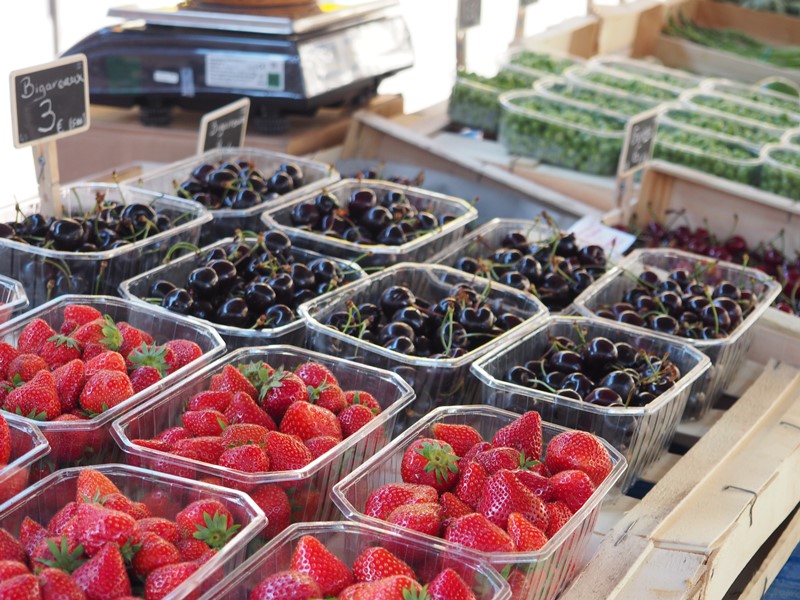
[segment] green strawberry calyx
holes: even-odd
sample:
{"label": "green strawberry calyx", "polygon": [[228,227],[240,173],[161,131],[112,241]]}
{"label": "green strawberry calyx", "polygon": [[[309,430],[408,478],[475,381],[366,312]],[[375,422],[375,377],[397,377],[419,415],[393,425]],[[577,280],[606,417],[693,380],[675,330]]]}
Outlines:
{"label": "green strawberry calyx", "polygon": [[46,539],[47,545],[54,559],[37,558],[36,561],[47,567],[56,568],[65,571],[70,574],[83,564],[87,560],[83,557],[84,553],[84,549],[82,545],[77,546],[70,553],[69,548],[68,540],[66,536],[62,536],[60,546],[52,539]]}
{"label": "green strawberry calyx", "polygon": [[80,345],[79,342],[70,336],[61,334],[57,334],[52,336],[47,339],[48,342],[55,342],[56,347],[65,346],[70,349],[80,349]]}
{"label": "green strawberry calyx", "polygon": [[197,525],[193,537],[204,542],[213,549],[220,549],[237,533],[241,526],[237,524],[232,525],[229,527],[227,523],[227,516],[218,512],[213,515],[213,517],[206,512],[203,515],[205,526]]}
{"label": "green strawberry calyx", "polygon": [[428,461],[423,468],[426,473],[433,473],[436,479],[439,484],[445,484],[448,473],[459,474],[458,465],[459,457],[455,455],[450,444],[442,443],[438,442],[425,442],[415,451]]}
{"label": "green strawberry calyx", "polygon": [[121,347],[123,340],[122,336],[113,319],[110,315],[104,315],[104,323],[101,330],[104,337],[100,340],[100,343],[110,350],[117,351]]}
{"label": "green strawberry calyx", "polygon": [[146,342],[142,342],[141,346],[131,351],[127,358],[134,368],[148,366],[156,369],[162,378],[166,375],[168,368],[166,360],[168,350],[165,346],[161,346],[154,344],[149,346]]}

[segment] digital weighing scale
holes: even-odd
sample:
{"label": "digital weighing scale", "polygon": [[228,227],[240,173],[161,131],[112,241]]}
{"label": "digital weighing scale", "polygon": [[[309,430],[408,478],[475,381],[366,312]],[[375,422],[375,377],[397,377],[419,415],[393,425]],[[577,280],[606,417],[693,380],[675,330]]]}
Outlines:
{"label": "digital weighing scale", "polygon": [[397,10],[398,0],[374,0],[344,5],[310,3],[304,7],[264,8],[232,8],[193,1],[154,10],[127,6],[110,9],[107,15],[127,19],[120,24],[96,31],[68,50],[63,55],[82,53],[88,58],[91,103],[122,107],[139,106],[142,123],[149,125],[169,125],[172,107],[208,111],[245,96],[251,99],[250,127],[262,133],[279,133],[288,129],[288,114],[313,115],[318,108],[362,103],[375,95],[380,81],[413,65],[413,52],[407,25]]}

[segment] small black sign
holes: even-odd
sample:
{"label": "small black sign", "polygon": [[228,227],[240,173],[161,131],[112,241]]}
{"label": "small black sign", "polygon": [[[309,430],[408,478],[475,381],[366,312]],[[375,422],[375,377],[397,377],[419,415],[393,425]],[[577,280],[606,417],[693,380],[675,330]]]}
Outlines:
{"label": "small black sign", "polygon": [[642,167],[651,159],[656,138],[657,128],[658,110],[651,110],[632,117],[626,125],[625,138],[618,171],[618,176],[626,176]]}
{"label": "small black sign", "polygon": [[17,148],[52,140],[84,131],[89,128],[89,94],[87,60],[85,55],[79,54],[44,64],[11,72],[10,82],[14,144]]}
{"label": "small black sign", "polygon": [[481,8],[482,0],[459,0],[458,5],[458,29],[466,29],[480,25],[481,19]]}
{"label": "small black sign", "polygon": [[244,145],[250,104],[250,98],[243,98],[206,114],[201,119],[198,149],[198,153],[221,147],[239,147]]}

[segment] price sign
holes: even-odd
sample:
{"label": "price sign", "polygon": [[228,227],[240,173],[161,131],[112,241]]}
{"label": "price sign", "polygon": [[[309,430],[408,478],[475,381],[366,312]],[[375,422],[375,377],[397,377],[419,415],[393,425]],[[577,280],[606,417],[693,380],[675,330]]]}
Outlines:
{"label": "price sign", "polygon": [[458,5],[458,29],[466,29],[480,25],[481,19],[481,0],[459,0]]}
{"label": "price sign", "polygon": [[79,54],[48,63],[11,72],[10,83],[14,145],[18,148],[51,141],[88,130],[89,126],[89,96],[87,60],[85,55]]}
{"label": "price sign", "polygon": [[618,177],[626,177],[645,165],[651,159],[655,142],[657,126],[658,110],[652,110],[641,113],[630,119],[627,124],[625,138],[618,169]]}
{"label": "price sign", "polygon": [[201,118],[198,146],[198,154],[212,149],[223,147],[238,147],[244,145],[248,116],[250,108],[250,98],[243,98],[206,114]]}

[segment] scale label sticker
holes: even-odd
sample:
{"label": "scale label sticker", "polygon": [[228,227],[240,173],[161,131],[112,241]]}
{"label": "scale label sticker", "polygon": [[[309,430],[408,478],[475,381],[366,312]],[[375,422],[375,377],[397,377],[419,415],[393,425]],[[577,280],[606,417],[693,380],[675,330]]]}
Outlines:
{"label": "scale label sticker", "polygon": [[258,55],[239,53],[208,53],[205,57],[205,81],[208,86],[232,89],[251,89],[269,91],[285,91],[285,57],[270,55]]}
{"label": "scale label sticker", "polygon": [[176,85],[180,83],[180,77],[179,73],[173,71],[157,70],[153,70],[153,81],[157,83],[161,83],[171,85]]}

